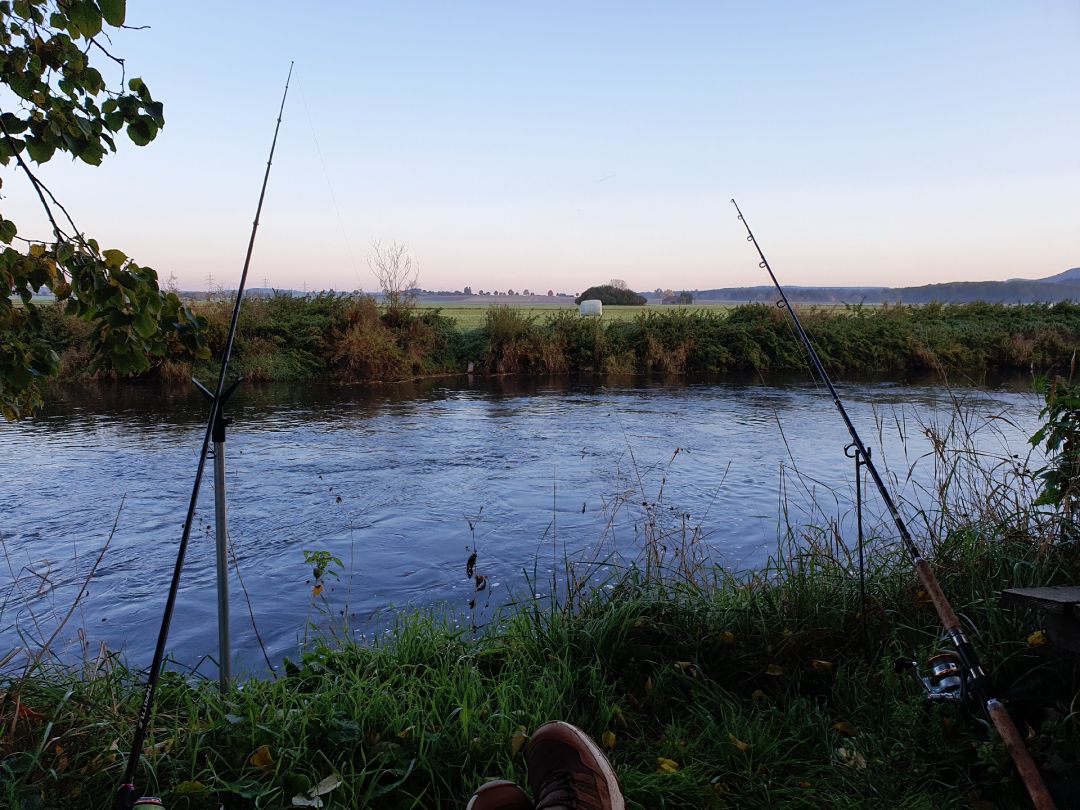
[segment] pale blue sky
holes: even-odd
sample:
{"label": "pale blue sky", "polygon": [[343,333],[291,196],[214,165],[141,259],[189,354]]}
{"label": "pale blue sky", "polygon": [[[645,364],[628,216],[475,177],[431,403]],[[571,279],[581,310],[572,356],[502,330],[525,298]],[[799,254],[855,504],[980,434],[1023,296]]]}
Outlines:
{"label": "pale blue sky", "polygon": [[[618,276],[637,289],[710,287],[766,283],[727,200],[737,197],[783,281],[793,284],[899,285],[949,280],[1047,276],[1080,264],[1080,6],[1076,0],[930,3],[319,3],[231,2],[128,0],[128,22],[153,27],[116,36],[115,48],[165,105],[166,129],[144,150],[127,143],[98,170],[56,159],[41,171],[87,232],[190,288],[236,283],[289,59],[297,62],[253,265],[252,284],[374,289],[364,258],[373,239],[406,241],[420,262],[422,287],[579,290]],[[45,234],[26,183],[6,171],[4,211],[28,235]]]}

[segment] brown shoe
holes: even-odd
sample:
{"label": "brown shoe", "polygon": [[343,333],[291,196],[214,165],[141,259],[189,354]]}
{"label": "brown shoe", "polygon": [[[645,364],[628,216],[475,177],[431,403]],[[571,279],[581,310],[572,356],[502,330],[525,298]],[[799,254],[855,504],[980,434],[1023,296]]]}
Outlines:
{"label": "brown shoe", "polygon": [[530,785],[536,801],[536,810],[562,810],[567,807],[581,810],[625,810],[625,803],[612,766],[602,751],[588,735],[569,723],[558,721],[544,724],[533,735],[525,751]]}
{"label": "brown shoe", "polygon": [[522,788],[511,782],[503,780],[497,780],[485,783],[473,794],[466,806],[466,810],[534,810],[534,806]]}

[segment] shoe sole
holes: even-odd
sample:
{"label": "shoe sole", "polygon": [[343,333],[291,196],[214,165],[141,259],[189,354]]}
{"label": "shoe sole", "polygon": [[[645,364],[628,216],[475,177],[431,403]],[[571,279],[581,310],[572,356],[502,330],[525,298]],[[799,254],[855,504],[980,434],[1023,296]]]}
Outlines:
{"label": "shoe sole", "polygon": [[608,788],[608,794],[612,799],[610,810],[625,810],[625,802],[612,765],[605,754],[590,736],[572,724],[562,721],[553,721],[549,724],[560,726],[568,730],[576,737],[581,740],[589,751],[601,765],[600,771]]}

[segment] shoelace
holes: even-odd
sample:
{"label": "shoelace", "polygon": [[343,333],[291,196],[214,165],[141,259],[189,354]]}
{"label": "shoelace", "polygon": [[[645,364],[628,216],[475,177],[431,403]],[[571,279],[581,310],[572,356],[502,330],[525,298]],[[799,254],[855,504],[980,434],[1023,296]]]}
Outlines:
{"label": "shoelace", "polygon": [[565,808],[574,808],[602,810],[596,784],[595,776],[588,772],[580,772],[568,770],[557,770],[549,774],[539,786],[535,810],[561,810]]}

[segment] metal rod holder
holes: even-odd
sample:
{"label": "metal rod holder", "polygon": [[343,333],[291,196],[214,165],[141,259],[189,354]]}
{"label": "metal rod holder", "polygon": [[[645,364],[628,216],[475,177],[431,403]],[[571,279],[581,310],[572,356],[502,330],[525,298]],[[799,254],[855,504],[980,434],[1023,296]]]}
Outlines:
{"label": "metal rod holder", "polygon": [[[219,688],[222,694],[226,694],[230,688],[232,678],[231,671],[231,649],[227,546],[228,542],[225,461],[226,426],[232,421],[224,416],[224,406],[241,381],[237,380],[223,392],[212,431],[214,467],[215,521],[215,547],[218,608]],[[192,378],[193,383],[212,402],[215,395],[196,379]]]}

